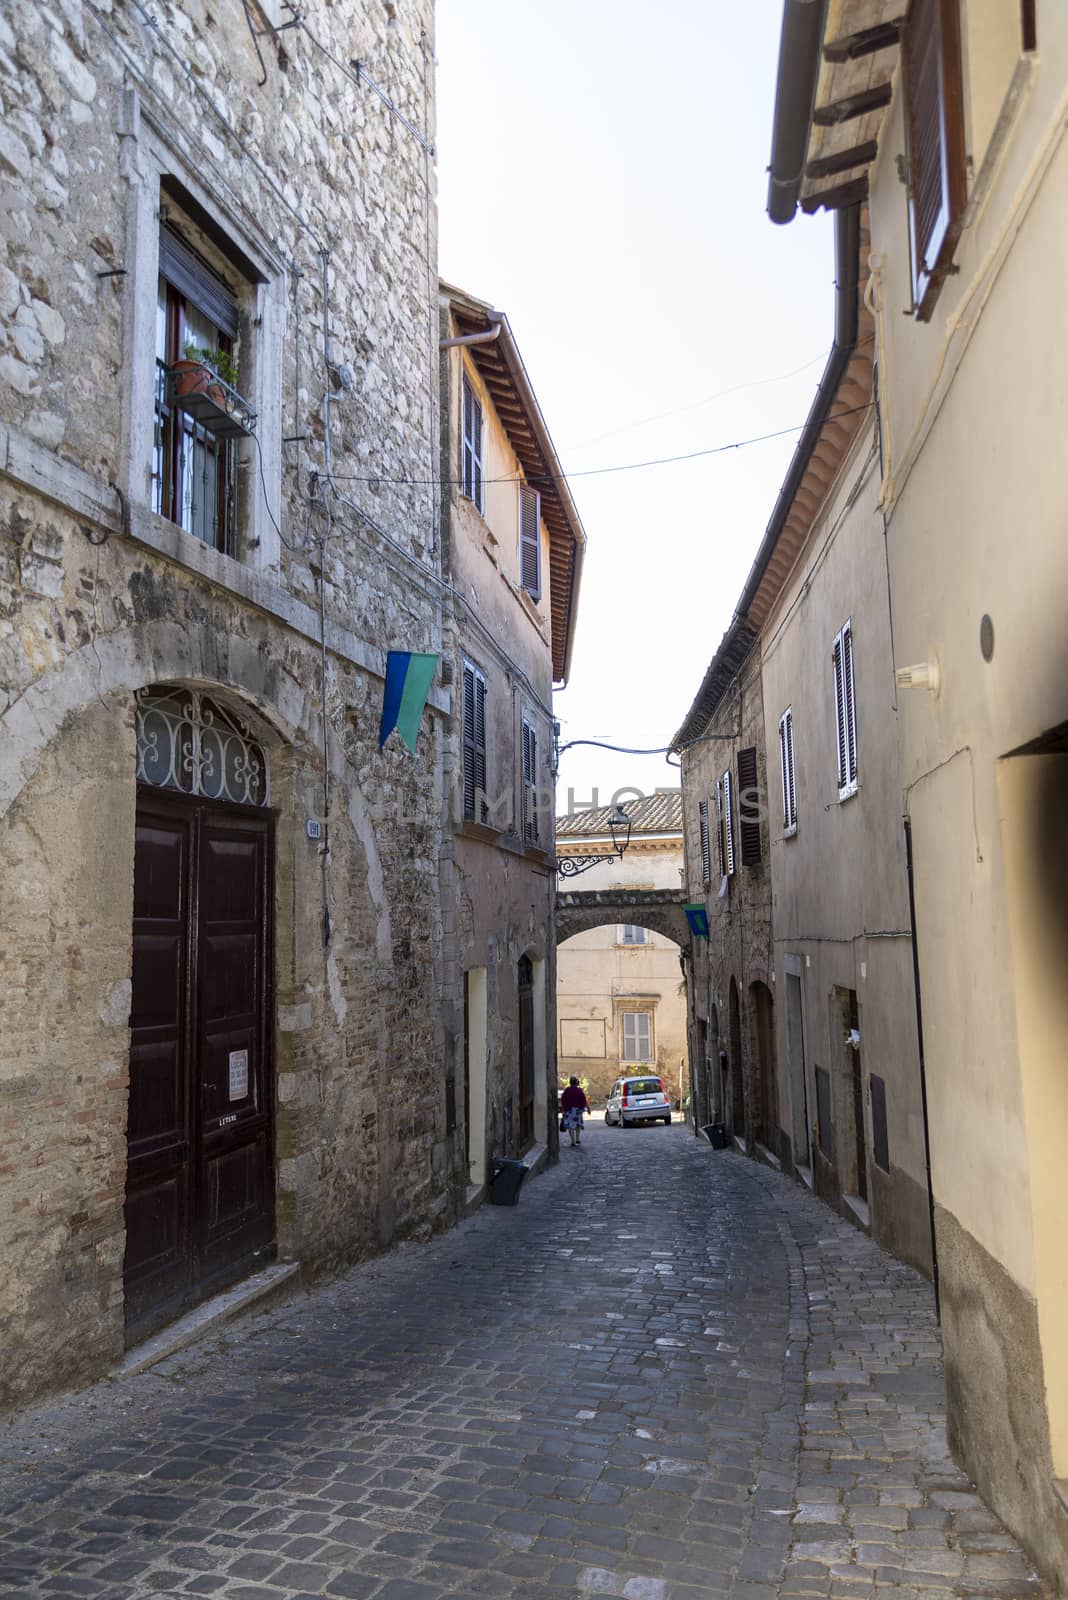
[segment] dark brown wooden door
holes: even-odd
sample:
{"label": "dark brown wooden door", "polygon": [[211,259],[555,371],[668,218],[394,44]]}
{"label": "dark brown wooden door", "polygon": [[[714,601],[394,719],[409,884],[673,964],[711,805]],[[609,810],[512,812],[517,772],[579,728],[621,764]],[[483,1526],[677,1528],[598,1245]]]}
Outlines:
{"label": "dark brown wooden door", "polygon": [[140,790],[136,825],[125,1273],[127,1337],[131,1343],[216,1288],[245,1274],[270,1256],[274,1241],[273,1126],[270,996],[271,818],[263,813],[215,806],[158,791]]}
{"label": "dark brown wooden door", "polygon": [[533,973],[531,961],[525,956],[519,961],[518,976],[519,1035],[519,1148],[522,1153],[533,1143],[535,1091],[534,1078],[534,1040]]}

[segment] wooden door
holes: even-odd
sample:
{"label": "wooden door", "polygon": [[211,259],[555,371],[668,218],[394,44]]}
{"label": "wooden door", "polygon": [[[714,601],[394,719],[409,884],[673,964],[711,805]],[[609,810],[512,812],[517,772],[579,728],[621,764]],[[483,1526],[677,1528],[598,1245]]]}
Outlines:
{"label": "wooden door", "polygon": [[534,1073],[534,1042],[533,973],[531,960],[525,956],[519,961],[518,976],[519,1033],[519,1149],[521,1154],[534,1142],[534,1112],[535,1096]]}
{"label": "wooden door", "polygon": [[132,1343],[222,1285],[254,1269],[274,1250],[272,1057],[269,1021],[270,986],[271,818],[263,813],[140,789],[136,825],[125,1273],[127,1336]]}

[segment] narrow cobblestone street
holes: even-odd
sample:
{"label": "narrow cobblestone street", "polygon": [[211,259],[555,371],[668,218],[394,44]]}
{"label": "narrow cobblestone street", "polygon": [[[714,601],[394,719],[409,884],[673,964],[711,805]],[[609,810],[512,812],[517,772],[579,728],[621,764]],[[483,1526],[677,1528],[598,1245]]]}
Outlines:
{"label": "narrow cobblestone street", "polygon": [[681,1127],[618,1131],[593,1123],[581,1150],[563,1149],[559,1167],[527,1185],[517,1209],[486,1208],[455,1232],[357,1269],[340,1282],[241,1322],[146,1374],[106,1384],[30,1415],[0,1432],[0,1593],[30,1597],[225,1596],[227,1600],[439,1600],[488,1595],[550,1600],[595,1593],[635,1600],[987,1596],[1015,1600],[1047,1593],[945,1452],[939,1347],[929,1287],[785,1179],[735,1155],[714,1152]]}

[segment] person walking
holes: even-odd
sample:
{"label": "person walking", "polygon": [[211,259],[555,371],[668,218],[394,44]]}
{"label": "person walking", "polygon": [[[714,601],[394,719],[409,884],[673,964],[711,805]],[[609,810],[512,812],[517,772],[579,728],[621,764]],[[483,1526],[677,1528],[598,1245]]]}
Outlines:
{"label": "person walking", "polygon": [[584,1112],[589,1114],[591,1107],[576,1075],[569,1078],[569,1085],[562,1093],[560,1103],[562,1118],[561,1128],[569,1134],[572,1147],[580,1146]]}

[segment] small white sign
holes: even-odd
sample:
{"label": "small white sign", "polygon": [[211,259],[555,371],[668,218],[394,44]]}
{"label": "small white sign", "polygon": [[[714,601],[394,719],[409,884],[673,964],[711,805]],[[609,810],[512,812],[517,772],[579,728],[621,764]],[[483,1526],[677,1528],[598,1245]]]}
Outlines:
{"label": "small white sign", "polygon": [[247,1049],[230,1052],[228,1057],[229,1073],[229,1099],[231,1103],[246,1098],[248,1094],[248,1069],[249,1053]]}
{"label": "small white sign", "polygon": [[308,840],[320,840],[322,835],[322,826],[320,820],[309,817],[306,821],[306,829]]}

